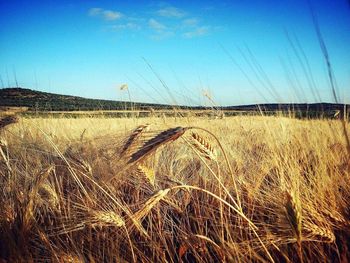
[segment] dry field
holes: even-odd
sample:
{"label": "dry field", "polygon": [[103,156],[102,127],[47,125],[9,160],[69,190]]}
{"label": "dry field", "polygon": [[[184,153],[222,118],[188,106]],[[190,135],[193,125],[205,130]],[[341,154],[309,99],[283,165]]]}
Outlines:
{"label": "dry field", "polygon": [[298,120],[281,117],[243,116],[220,119],[192,118],[175,119],[169,118],[113,119],[109,118],[51,119],[22,119],[1,129],[0,177],[0,262],[243,262],[347,262],[350,258],[350,164],[343,127],[340,120]]}

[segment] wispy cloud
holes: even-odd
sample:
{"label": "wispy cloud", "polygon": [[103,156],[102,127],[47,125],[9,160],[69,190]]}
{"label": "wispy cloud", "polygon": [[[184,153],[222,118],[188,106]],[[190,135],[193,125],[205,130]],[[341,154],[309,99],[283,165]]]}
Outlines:
{"label": "wispy cloud", "polygon": [[188,19],[184,19],[182,22],[183,25],[187,27],[194,27],[198,25],[199,24],[199,20],[196,18],[186,18]]}
{"label": "wispy cloud", "polygon": [[92,16],[97,16],[101,14],[103,10],[102,8],[90,8],[88,12],[89,15]]}
{"label": "wispy cloud", "polygon": [[121,12],[110,10],[105,9],[101,8],[90,8],[88,12],[89,15],[92,16],[100,17],[107,21],[112,21],[117,20],[123,17],[123,15]]}
{"label": "wispy cloud", "polygon": [[149,18],[148,24],[151,29],[158,31],[162,31],[167,29],[167,27],[163,24],[157,21],[156,19],[152,18],[150,20]]}
{"label": "wispy cloud", "polygon": [[95,7],[88,10],[88,16],[97,17],[109,22],[107,26],[110,31],[134,31],[134,33],[142,28],[147,32],[149,38],[156,40],[160,40],[172,37],[176,37],[190,39],[204,36],[216,31],[216,27],[202,23],[203,17],[198,18],[193,16],[188,12],[179,8],[166,4],[147,13],[154,16],[142,15],[134,13],[130,16],[114,10],[110,10],[99,7]]}
{"label": "wispy cloud", "polygon": [[196,27],[194,30],[186,32],[183,35],[183,37],[187,38],[191,38],[203,36],[208,35],[210,31],[211,26],[199,26],[201,27]]}
{"label": "wispy cloud", "polygon": [[157,13],[159,16],[166,17],[177,18],[181,18],[185,16],[187,14],[182,10],[178,8],[174,7],[169,6],[171,7],[166,7],[158,10]]}
{"label": "wispy cloud", "polygon": [[149,37],[154,40],[160,40],[168,38],[174,36],[175,34],[172,30],[172,28],[167,27],[167,26],[153,18],[150,18],[148,22],[149,29],[150,28],[153,32],[153,34]]}
{"label": "wispy cloud", "polygon": [[120,19],[123,15],[119,12],[109,10],[105,10],[103,13],[104,18],[107,20],[115,20]]}
{"label": "wispy cloud", "polygon": [[141,26],[135,23],[129,22],[128,23],[115,25],[112,25],[110,28],[117,31],[122,30],[140,30],[141,28]]}
{"label": "wispy cloud", "polygon": [[170,31],[161,31],[154,34],[149,37],[154,40],[161,40],[169,38],[174,36],[175,34],[174,32]]}

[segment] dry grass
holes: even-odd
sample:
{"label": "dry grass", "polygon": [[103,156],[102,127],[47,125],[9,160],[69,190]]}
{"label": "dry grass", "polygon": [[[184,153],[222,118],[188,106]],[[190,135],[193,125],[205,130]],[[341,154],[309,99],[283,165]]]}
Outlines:
{"label": "dry grass", "polygon": [[[11,262],[31,261],[60,262],[262,262],[270,261],[283,262],[346,262],[350,257],[350,163],[341,122],[334,120],[298,120],[281,117],[258,117],[249,116],[209,120],[204,118],[160,119],[156,118],[140,119],[20,119],[17,124],[1,125],[0,188],[0,261]],[[152,123],[152,129],[147,130],[145,123]]]}

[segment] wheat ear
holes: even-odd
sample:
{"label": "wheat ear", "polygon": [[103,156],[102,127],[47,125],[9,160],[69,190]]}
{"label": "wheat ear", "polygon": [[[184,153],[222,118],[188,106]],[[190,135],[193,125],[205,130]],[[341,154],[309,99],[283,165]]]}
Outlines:
{"label": "wheat ear", "polygon": [[301,235],[301,213],[300,208],[296,201],[296,199],[293,192],[285,191],[285,206],[287,217],[294,233],[298,238],[299,239]]}
{"label": "wheat ear", "polygon": [[148,182],[153,186],[154,186],[155,178],[155,173],[154,169],[148,167],[144,165],[138,165],[136,172],[136,174],[141,176],[147,179]]}
{"label": "wheat ear", "polygon": [[122,149],[121,154],[125,153],[125,151],[129,149],[132,144],[140,137],[142,133],[148,130],[149,130],[150,124],[144,124],[146,125],[141,125],[139,126],[134,130],[132,132],[125,143]]}
{"label": "wheat ear", "polygon": [[198,134],[194,132],[193,131],[191,135],[192,137],[191,143],[206,159],[210,160],[214,160],[213,161],[217,159],[217,156],[215,148],[211,145],[212,144]]}
{"label": "wheat ear", "polygon": [[294,193],[293,192],[285,191],[285,204],[284,204],[286,212],[287,217],[293,231],[297,240],[298,252],[299,257],[301,262],[303,262],[302,251],[301,243],[302,237],[302,216],[300,204],[295,197]]}
{"label": "wheat ear", "polygon": [[122,227],[125,226],[125,223],[123,219],[116,213],[112,211],[94,211],[93,214],[92,220],[92,224],[90,224],[94,227],[97,226],[101,227],[108,226]]}
{"label": "wheat ear", "polygon": [[44,200],[48,202],[48,204],[52,207],[57,207],[57,206],[59,203],[59,198],[56,192],[53,187],[46,183],[41,185],[39,190],[39,194]]}
{"label": "wheat ear", "polygon": [[344,218],[342,215],[335,211],[333,212],[326,210],[322,210],[322,214],[324,214],[330,221],[337,225],[335,226],[338,227],[348,227],[349,225],[349,224]]}
{"label": "wheat ear", "polygon": [[305,231],[307,232],[309,236],[320,239],[320,241],[328,243],[334,243],[335,241],[335,236],[333,232],[329,229],[324,227],[320,227],[314,224],[310,223],[306,223],[304,227]]}
{"label": "wheat ear", "polygon": [[[0,138],[0,154],[1,156],[4,160],[9,171],[12,171],[10,164],[9,156],[8,153],[8,149],[4,150],[3,148],[8,148],[8,144],[6,140],[2,138]],[[1,128],[0,130],[1,132]]]}
{"label": "wheat ear", "polygon": [[64,253],[65,252],[61,252],[57,254],[56,257],[60,259],[60,262],[75,263],[80,263],[84,262],[79,255],[73,254],[74,253],[70,254],[68,253],[70,252]]}
{"label": "wheat ear", "polygon": [[147,200],[142,209],[138,211],[133,215],[133,219],[137,221],[139,221],[143,219],[151,210],[151,209],[163,199],[165,198],[168,193],[171,189],[169,188],[162,190],[159,191],[148,200]]}
{"label": "wheat ear", "polygon": [[23,215],[22,222],[23,230],[26,231],[30,228],[35,219],[34,217],[35,215],[35,209],[38,201],[37,196],[39,190],[41,186],[46,179],[50,174],[53,170],[55,166],[52,165],[42,171],[38,174],[37,174],[35,179],[28,194],[27,198],[27,202],[25,206],[23,208]]}
{"label": "wheat ear", "polygon": [[132,155],[128,163],[130,163],[138,161],[144,158],[153,152],[162,145],[168,142],[173,141],[174,141],[183,135],[188,128],[181,127],[177,127],[175,128],[171,128],[160,133],[151,139],[145,142],[143,146],[136,152]]}

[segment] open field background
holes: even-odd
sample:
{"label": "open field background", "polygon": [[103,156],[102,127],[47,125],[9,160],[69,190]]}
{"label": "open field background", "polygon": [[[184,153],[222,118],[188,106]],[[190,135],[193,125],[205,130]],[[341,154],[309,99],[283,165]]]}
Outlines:
{"label": "open field background", "polygon": [[209,117],[213,118],[217,117],[230,116],[255,115],[284,116],[299,118],[337,118],[350,115],[349,105],[338,103],[272,103],[235,106],[218,106],[209,95],[206,95],[207,104],[199,106],[187,106],[179,105],[175,103],[171,105],[161,104],[140,103],[129,101],[118,101],[91,99],[37,91],[33,90],[18,87],[10,88],[0,89],[0,115],[14,113],[27,117],[64,118],[98,117],[102,118],[109,117],[114,118],[127,117],[131,118],[148,117]]}
{"label": "open field background", "polygon": [[288,262],[308,261],[317,262],[346,262],[350,257],[349,207],[350,193],[350,162],[342,123],[338,120],[303,120],[274,116],[239,116],[220,119],[196,118],[80,118],[76,119],[60,118],[20,118],[18,122],[1,129],[0,195],[1,259],[10,262],[28,261],[79,262],[244,262],[250,261],[261,262],[271,261]]}
{"label": "open field background", "polygon": [[325,262],[348,263],[350,259],[350,110],[349,76],[350,46],[348,1],[302,0],[288,1],[141,1],[137,6],[131,1],[20,1],[0,1],[1,54],[0,68],[0,263],[19,262],[150,262]]}

